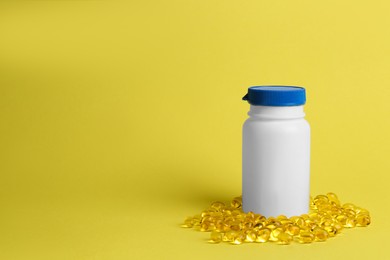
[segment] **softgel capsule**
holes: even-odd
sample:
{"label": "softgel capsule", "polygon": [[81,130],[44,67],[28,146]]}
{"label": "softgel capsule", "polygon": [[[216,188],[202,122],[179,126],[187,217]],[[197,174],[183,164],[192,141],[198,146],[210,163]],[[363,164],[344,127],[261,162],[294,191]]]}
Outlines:
{"label": "softgel capsule", "polygon": [[181,227],[188,228],[192,228],[204,232],[211,232],[209,243],[218,243],[225,242],[237,245],[244,243],[261,243],[270,242],[285,245],[295,242],[306,244],[314,242],[323,242],[330,238],[338,235],[344,228],[365,227],[371,224],[371,217],[367,210],[350,203],[341,204],[336,194],[332,193],[324,195],[318,195],[310,199],[310,209],[309,214],[305,214],[298,216],[293,216],[289,218],[283,215],[275,217],[266,217],[262,215],[251,212],[246,213],[242,211],[242,204],[241,197],[235,197],[230,203],[214,202],[206,209],[199,214],[185,219]]}

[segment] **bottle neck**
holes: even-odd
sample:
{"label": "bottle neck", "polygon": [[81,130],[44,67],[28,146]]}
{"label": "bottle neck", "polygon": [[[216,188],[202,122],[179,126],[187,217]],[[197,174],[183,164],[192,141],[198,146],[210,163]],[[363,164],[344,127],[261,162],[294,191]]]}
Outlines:
{"label": "bottle neck", "polygon": [[248,114],[251,117],[262,119],[293,119],[304,118],[305,114],[303,109],[303,105],[297,106],[257,106],[251,105]]}

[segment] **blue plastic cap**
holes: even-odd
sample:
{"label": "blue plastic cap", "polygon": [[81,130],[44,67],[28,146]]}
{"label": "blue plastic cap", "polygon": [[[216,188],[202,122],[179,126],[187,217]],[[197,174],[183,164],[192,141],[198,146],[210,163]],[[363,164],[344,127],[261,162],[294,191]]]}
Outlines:
{"label": "blue plastic cap", "polygon": [[301,87],[293,86],[255,86],[248,88],[248,92],[242,99],[248,101],[251,105],[266,106],[295,106],[304,105],[306,102],[306,98],[305,89]]}

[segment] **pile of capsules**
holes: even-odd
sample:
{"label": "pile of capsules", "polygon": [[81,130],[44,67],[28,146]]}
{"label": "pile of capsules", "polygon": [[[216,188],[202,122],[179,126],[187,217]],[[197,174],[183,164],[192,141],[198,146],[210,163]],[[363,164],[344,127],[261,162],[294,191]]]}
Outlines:
{"label": "pile of capsules", "polygon": [[255,242],[259,243],[272,242],[283,245],[287,245],[294,241],[300,243],[304,243],[321,242],[337,235],[345,228],[362,227],[368,226],[371,222],[369,212],[365,209],[358,207],[351,203],[341,204],[335,193],[327,193],[327,195],[319,195],[310,199],[310,213],[288,218],[283,215],[276,217],[266,217],[252,212],[244,213],[242,210],[242,197],[235,197],[228,205],[222,202],[213,202],[209,208],[205,210],[199,215],[187,218],[182,225],[182,227],[195,229],[204,232],[211,232],[209,243],[215,243],[226,242],[237,245],[241,244],[245,242],[250,243]]}

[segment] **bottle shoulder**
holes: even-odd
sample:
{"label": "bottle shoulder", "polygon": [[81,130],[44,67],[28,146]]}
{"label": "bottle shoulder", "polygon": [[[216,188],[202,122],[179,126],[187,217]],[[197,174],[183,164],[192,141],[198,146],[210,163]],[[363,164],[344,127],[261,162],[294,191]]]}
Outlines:
{"label": "bottle shoulder", "polygon": [[244,122],[244,124],[305,124],[309,125],[309,123],[304,117],[300,118],[284,119],[267,119],[252,117],[248,117]]}
{"label": "bottle shoulder", "polygon": [[310,133],[310,125],[308,121],[304,118],[293,119],[275,120],[270,120],[258,119],[249,117],[244,123],[243,125],[243,129],[249,129],[269,131],[285,131],[283,130],[292,131],[309,131]]}

